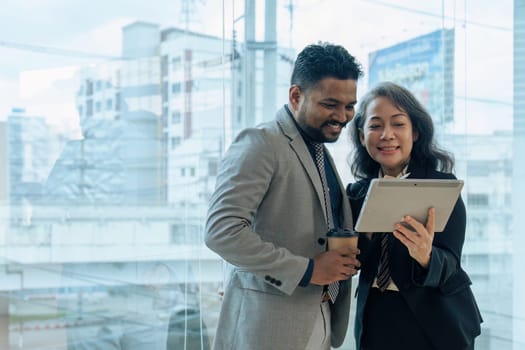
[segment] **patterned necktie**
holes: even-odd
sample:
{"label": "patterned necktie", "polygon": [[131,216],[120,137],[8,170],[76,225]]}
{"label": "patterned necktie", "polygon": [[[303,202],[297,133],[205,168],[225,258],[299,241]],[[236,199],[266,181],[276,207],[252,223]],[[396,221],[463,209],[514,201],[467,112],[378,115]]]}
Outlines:
{"label": "patterned necktie", "polygon": [[[315,152],[315,162],[318,169],[322,184],[326,213],[327,223],[328,229],[334,228],[333,221],[332,213],[331,202],[329,195],[329,189],[326,176],[324,157],[324,148],[322,143],[313,143],[314,148]],[[339,291],[339,282],[333,282],[328,285],[327,291],[330,299],[334,304]]]}
{"label": "patterned necktie", "polygon": [[389,241],[388,243],[389,233],[382,233],[380,244],[381,252],[378,271],[377,274],[377,283],[378,287],[383,293],[386,289],[390,283],[389,255],[388,251]]}
{"label": "patterned necktie", "polygon": [[[389,244],[389,233],[382,233],[380,244],[381,252],[378,269],[376,277],[377,279],[376,281],[379,289],[383,292],[386,290],[391,281],[390,271],[389,264],[389,254],[388,250]],[[407,165],[398,177],[399,179],[403,179],[409,176],[411,173],[407,173],[408,165]],[[394,178],[396,177],[385,175],[384,174],[383,178]],[[382,176],[382,172],[380,172],[380,176]]]}

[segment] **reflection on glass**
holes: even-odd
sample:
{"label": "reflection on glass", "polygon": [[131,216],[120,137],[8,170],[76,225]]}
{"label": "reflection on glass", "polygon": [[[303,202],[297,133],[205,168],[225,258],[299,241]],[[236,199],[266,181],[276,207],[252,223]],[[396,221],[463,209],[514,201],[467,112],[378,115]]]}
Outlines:
{"label": "reflection on glass", "polygon": [[[475,8],[466,1],[277,1],[272,12],[263,0],[254,1],[254,16],[246,16],[244,1],[140,1],[125,5],[94,0],[87,5],[45,1],[3,2],[0,20],[0,44],[0,349],[89,348],[207,349],[212,343],[220,300],[217,293],[223,281],[222,261],[203,246],[203,222],[221,154],[240,130],[273,117],[275,111],[286,102],[289,72],[297,50],[319,39],[345,45],[364,65],[368,81],[359,86],[358,97],[375,81],[391,79],[408,86],[432,107],[440,143],[456,155],[456,174],[465,180],[464,196],[469,214],[463,265],[473,280],[473,287],[485,321],[477,346],[481,349],[524,348],[522,287],[519,268],[521,240],[513,220],[521,214],[520,198],[525,198],[519,174],[520,119],[522,109],[513,107],[523,99],[513,97],[513,88],[524,78],[519,63],[524,11],[515,10],[510,2],[480,1]],[[342,138],[331,149],[345,183],[351,180],[344,158],[348,152],[347,138]],[[354,349],[351,328],[342,349]],[[83,16],[95,8],[98,16]]]}

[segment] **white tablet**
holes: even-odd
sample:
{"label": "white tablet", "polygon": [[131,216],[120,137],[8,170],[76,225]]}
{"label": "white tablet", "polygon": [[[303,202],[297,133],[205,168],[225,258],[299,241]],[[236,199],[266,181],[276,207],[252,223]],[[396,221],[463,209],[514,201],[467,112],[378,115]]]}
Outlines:
{"label": "white tablet", "polygon": [[380,178],[372,180],[355,226],[355,232],[392,232],[395,224],[400,222],[404,215],[410,215],[422,223],[426,223],[429,207],[435,207],[435,232],[442,232],[459,197],[463,184],[462,180],[409,179],[386,179]]}

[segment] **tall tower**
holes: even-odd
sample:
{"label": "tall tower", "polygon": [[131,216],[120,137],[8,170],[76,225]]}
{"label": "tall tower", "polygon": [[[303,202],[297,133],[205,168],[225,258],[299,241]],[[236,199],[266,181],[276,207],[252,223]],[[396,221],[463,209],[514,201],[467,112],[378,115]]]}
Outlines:
{"label": "tall tower", "polygon": [[183,0],[182,3],[182,10],[181,8],[182,15],[182,19],[184,23],[184,30],[189,32],[190,28],[190,24],[195,21],[196,8],[197,2],[200,2],[204,4],[205,0]]}
{"label": "tall tower", "polygon": [[[257,41],[256,36],[256,0],[245,0],[245,15],[244,13],[245,24],[244,52],[242,64],[243,76],[243,111],[240,113],[244,116],[243,123],[238,127],[242,128],[253,125],[263,120],[273,119],[276,108],[277,60],[278,62],[276,24],[277,11],[276,0],[268,0],[264,2],[265,9],[264,36],[264,41]],[[261,75],[263,77],[262,86],[262,91],[258,91],[257,80],[257,52],[263,52],[263,71]],[[262,103],[257,100],[260,96],[263,98]],[[262,113],[261,118],[256,117]]]}

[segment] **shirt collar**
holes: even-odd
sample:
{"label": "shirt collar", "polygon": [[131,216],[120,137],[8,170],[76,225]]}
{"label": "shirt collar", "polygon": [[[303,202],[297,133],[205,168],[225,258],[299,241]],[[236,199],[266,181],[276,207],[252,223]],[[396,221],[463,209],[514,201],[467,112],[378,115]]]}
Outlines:
{"label": "shirt collar", "polygon": [[407,178],[410,174],[411,173],[407,172],[408,168],[408,162],[407,164],[397,176],[393,177],[394,176],[384,175],[382,170],[380,166],[379,171],[378,177],[381,178],[394,178],[403,179]]}

